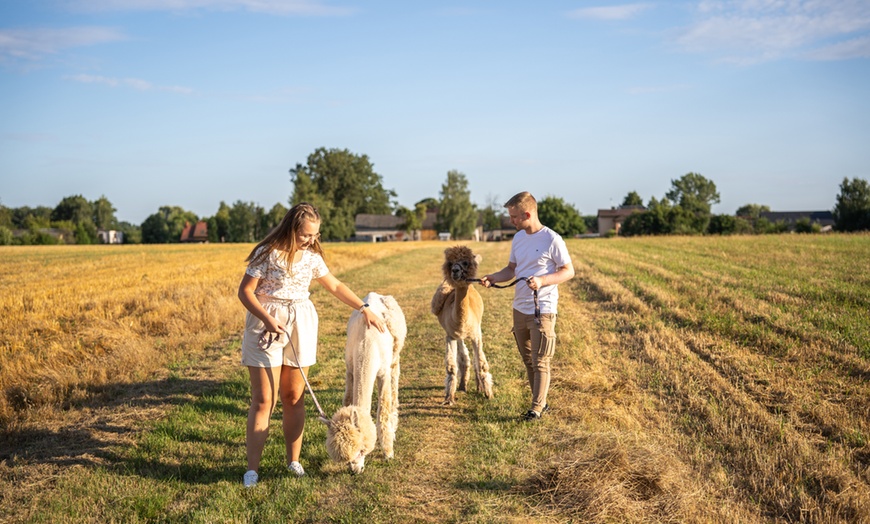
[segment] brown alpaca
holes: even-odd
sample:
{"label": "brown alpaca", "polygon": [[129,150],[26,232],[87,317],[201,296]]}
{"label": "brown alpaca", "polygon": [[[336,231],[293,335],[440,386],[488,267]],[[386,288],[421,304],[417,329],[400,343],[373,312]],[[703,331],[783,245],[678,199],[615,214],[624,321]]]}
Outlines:
{"label": "brown alpaca", "polygon": [[483,303],[479,293],[469,284],[468,279],[474,279],[481,257],[464,246],[456,246],[445,250],[445,261],[442,267],[444,279],[432,298],[431,311],[437,316],[442,327],[446,333],[446,371],[444,404],[449,405],[454,404],[456,391],[465,391],[470,374],[468,349],[465,342],[471,345],[473,366],[477,382],[478,391],[482,392],[486,398],[493,398],[493,381],[483,349],[481,326]]}

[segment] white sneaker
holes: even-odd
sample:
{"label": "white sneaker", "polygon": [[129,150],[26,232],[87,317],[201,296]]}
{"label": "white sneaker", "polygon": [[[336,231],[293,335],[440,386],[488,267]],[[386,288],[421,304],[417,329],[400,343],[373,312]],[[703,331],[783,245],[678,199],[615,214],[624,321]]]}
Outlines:
{"label": "white sneaker", "polygon": [[249,470],[244,474],[243,479],[243,483],[245,488],[251,488],[257,485],[258,479],[258,475],[257,471],[253,470]]}
{"label": "white sneaker", "polygon": [[297,461],[293,461],[287,466],[289,471],[293,472],[297,477],[301,477],[305,475],[305,472],[301,464]]}

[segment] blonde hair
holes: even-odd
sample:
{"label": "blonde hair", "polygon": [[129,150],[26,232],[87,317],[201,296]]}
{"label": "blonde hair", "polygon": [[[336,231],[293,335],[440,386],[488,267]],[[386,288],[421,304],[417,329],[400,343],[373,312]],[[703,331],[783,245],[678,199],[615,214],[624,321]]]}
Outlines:
{"label": "blonde hair", "polygon": [[536,200],[531,193],[525,191],[517,194],[510,198],[504,205],[505,208],[515,208],[524,212],[530,212],[537,211],[537,204]]}
{"label": "blonde hair", "polygon": [[[268,233],[265,238],[256,245],[245,260],[252,264],[258,264],[268,259],[273,250],[282,250],[289,263],[292,259],[291,255],[298,249],[297,240],[297,235],[306,222],[321,223],[321,217],[316,208],[308,203],[302,202],[292,207],[285,215],[279,224]],[[322,256],[323,252],[319,236],[311,244],[308,249]]]}

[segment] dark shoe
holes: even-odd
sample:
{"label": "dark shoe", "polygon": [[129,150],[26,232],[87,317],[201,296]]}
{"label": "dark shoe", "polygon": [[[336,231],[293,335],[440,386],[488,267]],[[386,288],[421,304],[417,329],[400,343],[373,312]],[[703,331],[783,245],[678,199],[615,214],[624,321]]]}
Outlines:
{"label": "dark shoe", "polygon": [[541,418],[541,414],[535,411],[531,410],[529,410],[521,417],[525,421],[531,421],[538,420]]}

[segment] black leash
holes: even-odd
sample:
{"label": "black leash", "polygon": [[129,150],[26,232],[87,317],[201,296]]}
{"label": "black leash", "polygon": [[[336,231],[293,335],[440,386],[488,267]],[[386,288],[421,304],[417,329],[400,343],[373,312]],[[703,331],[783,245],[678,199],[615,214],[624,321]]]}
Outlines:
{"label": "black leash", "polygon": [[[525,281],[527,284],[531,282],[531,277],[525,277],[523,278],[518,278],[509,284],[506,285],[502,285],[491,283],[490,286],[495,288],[502,289],[512,287],[521,281]],[[541,316],[538,298],[538,291],[536,288],[533,292],[535,308],[535,318],[536,322],[539,326],[541,325],[540,314]],[[482,283],[482,279],[466,279],[466,282],[473,283]]]}

